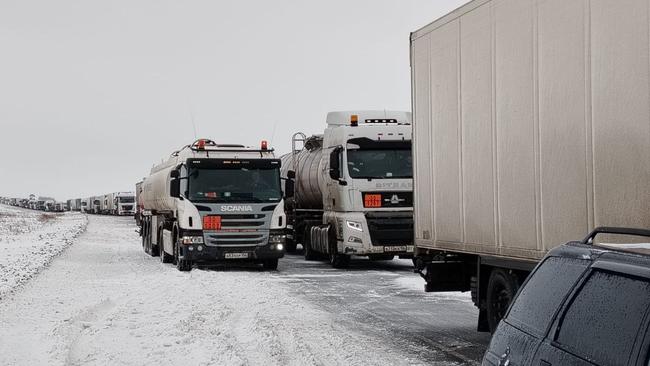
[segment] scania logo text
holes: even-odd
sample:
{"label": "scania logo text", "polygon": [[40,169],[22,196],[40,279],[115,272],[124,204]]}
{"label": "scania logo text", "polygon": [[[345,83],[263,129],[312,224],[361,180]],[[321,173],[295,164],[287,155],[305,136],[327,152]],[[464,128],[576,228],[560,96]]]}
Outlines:
{"label": "scania logo text", "polygon": [[241,212],[248,212],[253,211],[252,206],[240,205],[224,205],[226,206],[221,206],[220,209],[223,212],[232,212],[236,211]]}

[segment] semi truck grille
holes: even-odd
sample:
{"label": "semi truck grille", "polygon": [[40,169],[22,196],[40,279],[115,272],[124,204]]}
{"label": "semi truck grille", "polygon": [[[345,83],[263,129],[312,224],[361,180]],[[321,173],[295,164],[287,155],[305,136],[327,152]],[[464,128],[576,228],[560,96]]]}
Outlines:
{"label": "semi truck grille", "polygon": [[402,245],[413,245],[413,216],[412,212],[400,212],[378,213],[367,213],[366,217],[373,246]]}
{"label": "semi truck grille", "polygon": [[236,247],[265,245],[268,241],[268,231],[258,231],[261,227],[265,225],[268,219],[266,214],[221,214],[221,230],[207,232],[205,236],[206,244],[215,246]]}
{"label": "semi truck grille", "polygon": [[209,244],[220,246],[253,246],[262,245],[267,242],[267,237],[265,233],[262,233],[254,235],[249,235],[243,234],[233,233],[228,235],[224,234],[212,234],[208,235],[209,240]]}

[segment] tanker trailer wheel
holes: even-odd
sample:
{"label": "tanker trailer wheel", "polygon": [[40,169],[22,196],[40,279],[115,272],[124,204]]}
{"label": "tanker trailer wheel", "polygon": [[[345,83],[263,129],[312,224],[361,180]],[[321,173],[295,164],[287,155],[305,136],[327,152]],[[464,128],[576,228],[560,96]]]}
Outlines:
{"label": "tanker trailer wheel", "polygon": [[[161,243],[159,246],[160,255],[161,263],[172,263],[173,259],[173,256],[166,253],[164,249],[164,245]],[[158,237],[163,238],[162,233],[163,235],[162,228],[160,230],[160,236]],[[176,235],[172,236],[175,237],[175,236]]]}
{"label": "tanker trailer wheel", "polygon": [[349,265],[350,261],[350,256],[348,255],[338,253],[336,233],[332,230],[328,230],[332,227],[331,226],[327,229],[328,233],[328,243],[329,261],[333,268],[345,268]]}
{"label": "tanker trailer wheel", "polygon": [[176,266],[179,271],[190,271],[192,267],[192,263],[188,260],[180,259],[180,244],[178,240],[178,236],[176,234],[175,239],[174,251],[175,251],[174,259]]}
{"label": "tanker trailer wheel", "polygon": [[494,333],[500,321],[504,316],[519,287],[519,282],[517,276],[502,269],[493,269],[490,275],[487,288],[487,315],[490,332]]}

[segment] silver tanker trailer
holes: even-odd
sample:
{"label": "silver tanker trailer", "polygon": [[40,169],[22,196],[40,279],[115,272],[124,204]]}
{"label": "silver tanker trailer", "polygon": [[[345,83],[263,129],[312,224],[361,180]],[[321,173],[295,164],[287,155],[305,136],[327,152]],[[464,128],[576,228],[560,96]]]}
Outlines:
{"label": "silver tanker trailer", "polygon": [[210,140],[201,139],[173,153],[167,161],[152,168],[150,175],[143,180],[139,194],[142,204],[140,224],[143,248],[151,256],[160,256],[162,263],[175,263],[180,271],[189,271],[193,264],[220,261],[238,261],[260,263],[267,269],[277,269],[278,261],[284,254],[286,220],[280,182],[280,161],[263,140],[260,148],[217,144]]}

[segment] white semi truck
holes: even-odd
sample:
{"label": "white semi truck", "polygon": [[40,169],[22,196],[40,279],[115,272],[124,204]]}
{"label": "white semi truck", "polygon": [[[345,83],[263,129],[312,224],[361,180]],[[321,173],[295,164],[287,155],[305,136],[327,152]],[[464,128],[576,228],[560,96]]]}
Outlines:
{"label": "white semi truck", "polygon": [[352,255],[367,256],[372,259],[389,260],[397,256],[412,257],[413,247],[411,136],[411,116],[410,112],[388,111],[351,111],[347,112],[330,112],[327,116],[325,134],[308,137],[301,133],[294,134],[292,152],[283,157],[283,177],[285,181],[286,207],[289,219],[288,244],[292,250],[298,242],[304,246],[305,259],[312,260],[326,255],[333,267],[345,267]]}
{"label": "white semi truck", "polygon": [[180,271],[189,271],[194,263],[222,261],[239,261],[261,263],[267,269],[277,269],[278,261],[284,254],[286,220],[280,184],[280,162],[264,140],[259,149],[237,145],[217,144],[210,140],[201,139],[173,153],[167,161],[152,168],[150,175],[142,182],[140,195],[143,206],[140,231],[144,250],[152,256],[159,255],[163,263],[174,262]]}
{"label": "white semi truck", "polygon": [[104,213],[120,216],[129,215],[135,215],[135,194],[132,192],[114,192],[106,195],[106,208]]}
{"label": "white semi truck", "polygon": [[520,285],[543,255],[557,245],[583,237],[597,226],[650,228],[650,94],[648,1],[476,0],[411,34],[411,59],[414,123],[414,154],[416,266],[426,281],[425,291],[470,291],[479,312],[479,330],[494,330]]}

